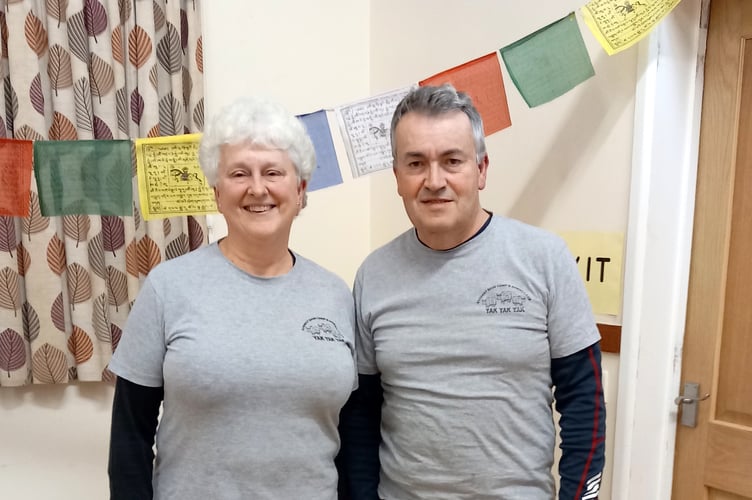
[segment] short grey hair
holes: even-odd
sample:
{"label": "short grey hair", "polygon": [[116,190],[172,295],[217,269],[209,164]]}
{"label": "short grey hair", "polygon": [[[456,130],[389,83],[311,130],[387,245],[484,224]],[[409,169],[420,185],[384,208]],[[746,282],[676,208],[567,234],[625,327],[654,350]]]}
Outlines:
{"label": "short grey hair", "polygon": [[[302,121],[290,113],[279,103],[260,97],[245,97],[236,100],[219,111],[203,133],[199,147],[199,164],[210,186],[216,185],[218,175],[221,146],[227,144],[237,144],[245,142],[286,152],[295,167],[299,183],[303,181],[309,182],[316,165],[316,158],[313,143]],[[308,194],[303,194],[302,207],[306,206]]]}
{"label": "short grey hair", "polygon": [[396,158],[395,130],[402,117],[408,113],[413,112],[430,116],[435,116],[459,110],[468,116],[472,129],[476,152],[476,162],[480,163],[486,155],[485,135],[482,119],[470,96],[463,92],[456,90],[450,83],[439,86],[424,86],[411,89],[396,107],[392,118],[390,134],[392,153],[393,158]]}

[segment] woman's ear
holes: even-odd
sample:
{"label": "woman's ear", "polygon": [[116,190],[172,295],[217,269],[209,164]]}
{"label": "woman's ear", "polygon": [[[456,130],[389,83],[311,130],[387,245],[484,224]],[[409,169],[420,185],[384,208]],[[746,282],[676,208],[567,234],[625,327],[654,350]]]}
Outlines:
{"label": "woman's ear", "polygon": [[217,206],[217,209],[221,212],[220,202],[218,189],[217,188],[215,185],[213,188],[214,198],[215,196],[215,202]]}

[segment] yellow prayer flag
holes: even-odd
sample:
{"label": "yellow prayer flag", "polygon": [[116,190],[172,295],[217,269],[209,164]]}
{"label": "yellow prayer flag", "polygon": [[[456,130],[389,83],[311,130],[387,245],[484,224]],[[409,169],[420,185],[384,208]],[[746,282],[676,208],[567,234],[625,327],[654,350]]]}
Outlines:
{"label": "yellow prayer flag", "polygon": [[198,145],[202,134],[188,134],[176,136],[136,139],[135,144],[140,205],[144,219],[164,218],[183,215],[202,215],[217,212],[214,194],[199,166],[198,159]]}
{"label": "yellow prayer flag", "polygon": [[618,0],[592,0],[581,8],[585,22],[596,38],[610,56],[611,55],[630,47],[649,34],[652,29],[678,4],[680,0],[636,0],[631,2]]}

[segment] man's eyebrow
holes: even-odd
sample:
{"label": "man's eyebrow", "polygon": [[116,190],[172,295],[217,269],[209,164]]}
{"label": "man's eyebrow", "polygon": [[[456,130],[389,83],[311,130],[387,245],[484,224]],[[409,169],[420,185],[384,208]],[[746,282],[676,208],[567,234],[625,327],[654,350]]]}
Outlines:
{"label": "man's eyebrow", "polygon": [[[439,156],[445,156],[461,154],[465,154],[462,149],[458,148],[453,148],[448,150],[440,152]],[[405,157],[413,157],[420,158],[426,155],[420,152],[407,151],[402,155]]]}
{"label": "man's eyebrow", "polygon": [[426,156],[423,153],[417,152],[408,151],[403,154],[404,157],[419,158]]}
{"label": "man's eyebrow", "polygon": [[441,156],[455,155],[460,154],[464,154],[463,150],[458,148],[449,149],[449,150],[441,152]]}

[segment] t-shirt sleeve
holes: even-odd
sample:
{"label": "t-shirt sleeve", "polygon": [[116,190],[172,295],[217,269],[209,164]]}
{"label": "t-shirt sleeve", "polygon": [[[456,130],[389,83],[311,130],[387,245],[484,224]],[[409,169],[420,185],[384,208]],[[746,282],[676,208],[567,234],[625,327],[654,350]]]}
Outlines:
{"label": "t-shirt sleeve", "polygon": [[551,356],[554,359],[563,357],[579,351],[599,341],[601,337],[596,325],[592,311],[592,307],[574,258],[564,242],[561,238],[556,237],[556,243],[553,248],[552,258],[552,268],[548,313],[548,326]]}
{"label": "t-shirt sleeve", "polygon": [[158,387],[163,386],[163,374],[162,370],[166,347],[163,303],[158,294],[151,274],[145,281],[129,315],[122,335],[109,366],[110,370],[117,375],[134,383],[149,387]]}
{"label": "t-shirt sleeve", "polygon": [[367,314],[363,309],[363,274],[362,268],[357,273],[353,289],[353,294],[355,310],[355,337],[358,371],[360,374],[373,375],[379,373],[375,357],[375,351],[372,332],[370,330]]}
{"label": "t-shirt sleeve", "polygon": [[350,350],[353,362],[353,384],[352,389],[354,392],[358,387],[358,359],[356,347],[356,342],[357,330],[355,322],[355,314],[352,295],[349,288],[344,282],[342,283],[344,290],[342,303],[347,305],[347,311],[346,315],[347,323],[346,341],[347,345]]}

